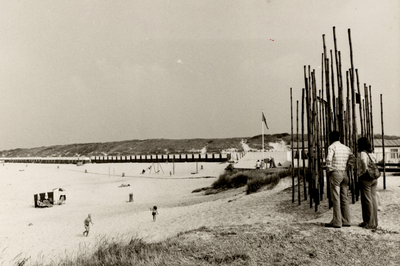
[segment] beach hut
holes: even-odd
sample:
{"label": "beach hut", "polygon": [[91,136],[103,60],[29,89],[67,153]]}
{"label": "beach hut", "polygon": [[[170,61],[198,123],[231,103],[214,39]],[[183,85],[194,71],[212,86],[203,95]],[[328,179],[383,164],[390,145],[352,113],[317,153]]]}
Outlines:
{"label": "beach hut", "polygon": [[55,188],[50,192],[45,192],[34,194],[34,204],[35,208],[51,207],[54,205],[60,205],[64,203],[66,199],[66,194],[65,189],[61,188]]}
{"label": "beach hut", "polygon": [[34,204],[35,208],[41,208],[48,207],[52,207],[53,197],[53,192],[42,192],[44,193],[40,193],[34,194]]}
{"label": "beach hut", "polygon": [[64,203],[66,199],[66,193],[65,189],[61,188],[55,188],[52,190],[53,198],[53,204],[55,204],[60,205]]}

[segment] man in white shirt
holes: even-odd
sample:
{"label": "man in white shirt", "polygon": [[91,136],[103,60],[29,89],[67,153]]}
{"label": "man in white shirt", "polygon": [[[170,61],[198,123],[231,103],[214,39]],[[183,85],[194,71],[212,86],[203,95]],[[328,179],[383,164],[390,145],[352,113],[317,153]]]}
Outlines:
{"label": "man in white shirt", "polygon": [[348,194],[348,190],[349,178],[346,171],[347,163],[352,154],[350,148],[339,142],[340,134],[338,131],[334,131],[329,134],[330,147],[328,147],[328,154],[326,159],[327,171],[329,178],[331,195],[331,199],[333,203],[333,218],[331,222],[325,224],[325,227],[341,228],[342,227],[350,227],[350,216]]}

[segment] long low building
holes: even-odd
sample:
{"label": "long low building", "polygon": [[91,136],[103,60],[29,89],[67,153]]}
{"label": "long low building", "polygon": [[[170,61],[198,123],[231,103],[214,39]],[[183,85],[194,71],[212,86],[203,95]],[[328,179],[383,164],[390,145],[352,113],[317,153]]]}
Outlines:
{"label": "long low building", "polygon": [[7,163],[41,163],[64,164],[75,164],[79,165],[89,163],[140,163],[163,162],[224,162],[229,161],[232,157],[230,153],[206,153],[204,154],[164,154],[142,155],[120,156],[105,156],[77,157],[18,157],[0,158],[0,161]]}
{"label": "long low building", "polygon": [[90,163],[91,159],[87,157],[15,157],[11,158],[0,158],[0,160],[6,163],[45,163],[64,164],[83,164]]}
{"label": "long low building", "polygon": [[121,162],[139,162],[137,163],[146,162],[222,162],[229,161],[231,157],[231,153],[207,153],[203,154],[161,154],[141,155],[119,156],[91,156],[90,158],[92,163],[98,163]]}

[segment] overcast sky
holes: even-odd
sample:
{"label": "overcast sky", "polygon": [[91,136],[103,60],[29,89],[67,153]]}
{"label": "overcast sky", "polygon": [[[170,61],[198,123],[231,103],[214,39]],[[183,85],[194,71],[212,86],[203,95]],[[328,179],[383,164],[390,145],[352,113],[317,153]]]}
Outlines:
{"label": "overcast sky", "polygon": [[2,1],[0,12],[0,126],[0,150],[75,143],[100,142],[156,138],[209,138],[250,137],[261,133],[261,110],[264,110],[269,127],[265,134],[290,132],[290,86],[295,100],[301,100],[301,90],[304,86],[303,65],[309,65],[317,71],[319,81],[322,49],[322,34],[326,35],[327,49],[333,49],[332,27],[336,25],[336,34],[344,71],[350,67],[347,28],[351,29],[355,69],[359,68],[360,82],[372,86],[375,134],[381,132],[379,95],[383,93],[385,134],[400,136],[400,5],[398,0],[370,1],[318,1],[277,1],[188,0],[86,1],[11,1]]}

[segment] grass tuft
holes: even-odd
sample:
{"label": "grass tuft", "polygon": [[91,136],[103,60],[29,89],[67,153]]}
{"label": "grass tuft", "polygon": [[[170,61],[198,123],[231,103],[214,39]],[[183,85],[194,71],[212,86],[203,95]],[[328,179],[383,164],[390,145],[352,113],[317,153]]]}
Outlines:
{"label": "grass tuft", "polygon": [[285,177],[291,175],[291,170],[278,170],[272,173],[268,171],[260,169],[256,170],[242,171],[235,169],[231,170],[229,169],[219,176],[219,177],[211,186],[211,190],[207,191],[206,194],[216,193],[221,190],[236,188],[242,187],[247,185],[246,193],[249,194],[256,192],[266,186],[269,186],[269,188],[273,188],[279,183],[280,179]]}

